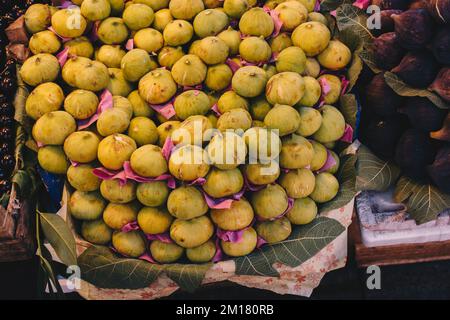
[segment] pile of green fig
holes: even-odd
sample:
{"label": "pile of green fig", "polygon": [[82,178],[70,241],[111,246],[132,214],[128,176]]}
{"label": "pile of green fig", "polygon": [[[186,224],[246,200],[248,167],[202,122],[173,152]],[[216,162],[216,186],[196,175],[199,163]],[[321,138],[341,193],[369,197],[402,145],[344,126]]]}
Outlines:
{"label": "pile of green fig", "polygon": [[346,80],[336,75],[348,65],[352,56],[348,46],[331,36],[327,20],[320,12],[314,12],[315,0],[267,1],[263,6],[252,0],[83,0],[73,1],[74,6],[58,8],[41,5],[30,6],[25,15],[25,25],[31,36],[29,45],[33,55],[23,63],[19,73],[24,82],[32,88],[26,102],[26,113],[35,121],[32,132],[38,147],[38,161],[43,169],[54,174],[66,175],[71,192],[68,208],[72,216],[79,221],[79,231],[84,239],[94,244],[110,245],[123,256],[146,259],[157,263],[171,263],[185,258],[194,263],[220,260],[220,253],[232,258],[246,255],[265,243],[275,243],[288,239],[294,226],[310,223],[318,215],[318,206],[335,198],[339,189],[338,179],[339,157],[333,150],[338,141],[351,142],[352,134],[337,106],[341,93],[345,92]]}
{"label": "pile of green fig", "polygon": [[[379,72],[372,77],[366,86],[362,122],[362,140],[375,154],[384,159],[393,159],[401,169],[404,174],[420,182],[432,182],[443,192],[450,193],[450,70],[450,0],[419,1],[399,0],[397,1],[371,1],[381,7],[381,29],[373,32],[377,35],[372,44],[373,57]],[[412,90],[399,92],[399,85],[394,86],[386,81],[388,71]],[[437,96],[441,103],[436,103],[425,94],[426,90]],[[416,95],[412,92],[422,92]]]}

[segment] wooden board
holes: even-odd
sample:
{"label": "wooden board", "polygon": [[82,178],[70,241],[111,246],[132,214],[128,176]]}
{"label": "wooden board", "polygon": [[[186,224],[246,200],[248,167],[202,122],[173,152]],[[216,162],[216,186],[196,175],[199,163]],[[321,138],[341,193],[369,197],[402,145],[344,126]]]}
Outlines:
{"label": "wooden board", "polygon": [[446,260],[450,260],[450,241],[443,241],[422,243],[410,244],[403,244],[386,246],[372,247],[367,247],[362,243],[361,236],[360,226],[358,218],[354,211],[352,219],[353,220],[352,224],[349,228],[349,238],[353,245],[356,260],[358,267],[366,267],[372,265],[376,265],[380,266],[385,265],[391,265],[406,264],[433,261]]}
{"label": "wooden board", "polygon": [[[35,254],[36,248],[34,230],[35,226],[34,219],[34,205],[32,205],[26,200],[20,203],[20,209],[14,209],[12,204],[16,196],[16,194],[13,186],[11,193],[11,199],[7,209],[0,208],[1,237],[0,242],[0,262],[22,261],[32,258]],[[17,216],[17,219],[16,219],[12,216]]]}

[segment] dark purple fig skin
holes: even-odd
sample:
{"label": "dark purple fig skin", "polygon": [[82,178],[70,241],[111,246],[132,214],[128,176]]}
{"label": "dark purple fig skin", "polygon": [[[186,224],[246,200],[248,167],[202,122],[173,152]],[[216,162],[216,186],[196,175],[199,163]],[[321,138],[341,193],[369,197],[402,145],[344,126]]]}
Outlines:
{"label": "dark purple fig skin", "polygon": [[383,159],[390,159],[394,156],[397,143],[401,136],[401,135],[405,128],[405,121],[400,117],[396,116],[383,119],[376,119],[372,118],[368,124],[362,128],[363,132],[362,139],[364,144],[368,146],[377,156]]}
{"label": "dark purple fig skin", "polygon": [[439,67],[438,63],[434,60],[433,56],[426,52],[411,52],[404,56],[399,65],[392,70],[392,72],[399,76],[404,82],[411,86],[418,88],[426,88],[432,83],[439,71]]}
{"label": "dark purple fig skin", "polygon": [[433,162],[435,155],[435,150],[431,140],[427,134],[414,129],[409,129],[403,133],[396,147],[395,160],[396,162],[402,170],[404,174],[416,180],[425,181],[427,176],[426,168]]}
{"label": "dark purple fig skin", "polygon": [[398,15],[392,15],[395,25],[395,31],[399,38],[401,44],[405,49],[412,50],[418,50],[423,48],[431,39],[433,35],[434,22],[426,9],[415,9],[406,11]]}
{"label": "dark purple fig skin", "polygon": [[396,114],[398,107],[402,104],[403,98],[395,93],[387,84],[384,78],[384,73],[380,73],[374,76],[374,77],[367,87],[366,92],[366,105],[370,111],[377,115],[382,116],[388,116]]}
{"label": "dark purple fig skin", "polygon": [[394,20],[392,19],[392,15],[397,14],[397,15],[402,13],[402,11],[400,10],[383,10],[380,15],[381,29],[382,30],[373,30],[373,34],[378,35],[383,34],[388,32],[392,32],[396,29],[395,28]]}
{"label": "dark purple fig skin", "polygon": [[440,70],[437,76],[433,82],[430,87],[430,91],[431,90],[437,93],[440,97],[448,102],[450,102],[450,67],[445,67]]}
{"label": "dark purple fig skin", "polygon": [[437,61],[442,64],[450,65],[450,26],[445,28],[444,28],[437,33],[432,42],[431,47],[434,55]]}
{"label": "dark purple fig skin", "polygon": [[441,191],[446,193],[450,193],[450,145],[448,145],[443,147],[438,151],[435,159],[432,165],[428,166],[428,172],[430,177],[433,182]]}
{"label": "dark purple fig skin", "polygon": [[450,112],[448,112],[447,116],[443,124],[442,128],[441,128],[438,130],[430,133],[430,137],[437,140],[450,142]]}
{"label": "dark purple fig skin", "polygon": [[439,130],[442,126],[445,118],[448,112],[447,110],[441,109],[435,106],[429,99],[420,97],[413,97],[409,98],[406,98],[404,105],[400,108],[399,107],[399,112],[407,115],[411,124],[415,128],[424,132],[429,132]]}
{"label": "dark purple fig skin", "polygon": [[450,0],[428,0],[428,5],[427,7],[428,11],[435,20],[436,21],[441,24],[449,24],[450,22]]}
{"label": "dark purple fig skin", "polygon": [[411,0],[374,0],[376,1],[372,1],[372,4],[378,5],[381,9],[385,10],[390,9],[402,10],[406,10],[409,6]]}
{"label": "dark purple fig skin", "polygon": [[377,65],[381,68],[385,70],[390,70],[399,64],[405,53],[405,51],[399,44],[398,38],[396,32],[390,32],[381,35],[374,40],[373,45],[373,50]]}
{"label": "dark purple fig skin", "polygon": [[428,4],[428,0],[413,0],[410,4],[408,8],[409,9],[427,9]]}

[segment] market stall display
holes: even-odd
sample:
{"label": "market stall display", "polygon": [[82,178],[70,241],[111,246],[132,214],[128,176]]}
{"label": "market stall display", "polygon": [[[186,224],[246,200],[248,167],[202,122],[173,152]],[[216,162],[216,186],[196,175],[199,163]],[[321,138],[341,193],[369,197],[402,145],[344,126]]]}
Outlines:
{"label": "market stall display", "polygon": [[[352,139],[356,121],[345,109],[357,109],[355,97],[348,93],[356,81],[352,51],[329,17],[313,11],[312,1],[262,5],[230,2],[205,4],[201,1],[172,1],[160,4],[132,1],[116,8],[107,1],[85,1],[79,7],[67,2],[56,8],[43,5],[30,6],[23,18],[31,54],[21,65],[19,79],[27,85],[20,94],[28,97],[21,107],[35,124],[28,128],[34,139],[26,144],[36,150],[41,175],[58,179],[66,177],[70,194],[67,209],[74,220],[75,232],[91,243],[110,246],[116,256],[143,259],[164,267],[168,274],[178,261],[197,273],[199,266],[188,264],[224,260],[250,255],[248,260],[261,259],[269,250],[285,243],[301,241],[303,232],[333,232],[342,229],[324,217],[315,219],[318,212],[324,213],[344,206],[352,200],[355,158],[342,152]],[[99,247],[93,246],[80,256],[78,261],[90,281],[104,284],[105,279],[96,279],[88,272]],[[319,236],[320,244],[312,243],[312,254],[328,244],[341,233],[328,237]],[[297,261],[291,261],[280,251],[279,260],[294,268],[305,260],[296,252]],[[43,232],[48,234],[47,215],[40,215]],[[321,219],[330,227],[322,229],[315,226]],[[271,168],[269,161],[276,163],[269,175],[260,173]],[[200,136],[180,134],[193,132],[200,127]],[[252,159],[252,150],[265,157]],[[198,163],[192,163],[191,156],[203,159]],[[277,129],[280,137],[273,135],[270,129]],[[223,155],[232,162],[220,162]]]}

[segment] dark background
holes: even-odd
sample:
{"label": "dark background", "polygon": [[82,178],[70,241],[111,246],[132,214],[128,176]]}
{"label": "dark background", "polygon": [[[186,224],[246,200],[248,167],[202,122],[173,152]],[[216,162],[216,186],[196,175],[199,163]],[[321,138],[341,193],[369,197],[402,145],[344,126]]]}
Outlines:
{"label": "dark background", "polygon": [[[381,267],[381,290],[368,290],[366,286],[367,275],[365,269],[358,269],[351,253],[346,268],[339,269],[326,274],[318,288],[313,293],[310,299],[384,299],[388,300],[399,299],[450,299],[450,261],[445,261]],[[10,263],[0,263],[0,299],[51,299],[49,295],[42,296],[37,288],[39,263],[37,258],[29,261]],[[197,290],[194,294],[178,291],[166,299],[289,299],[305,299],[305,298],[289,295],[278,295],[269,291],[248,288],[227,282],[216,284],[208,285]],[[68,294],[66,299],[81,299],[77,294]]]}

